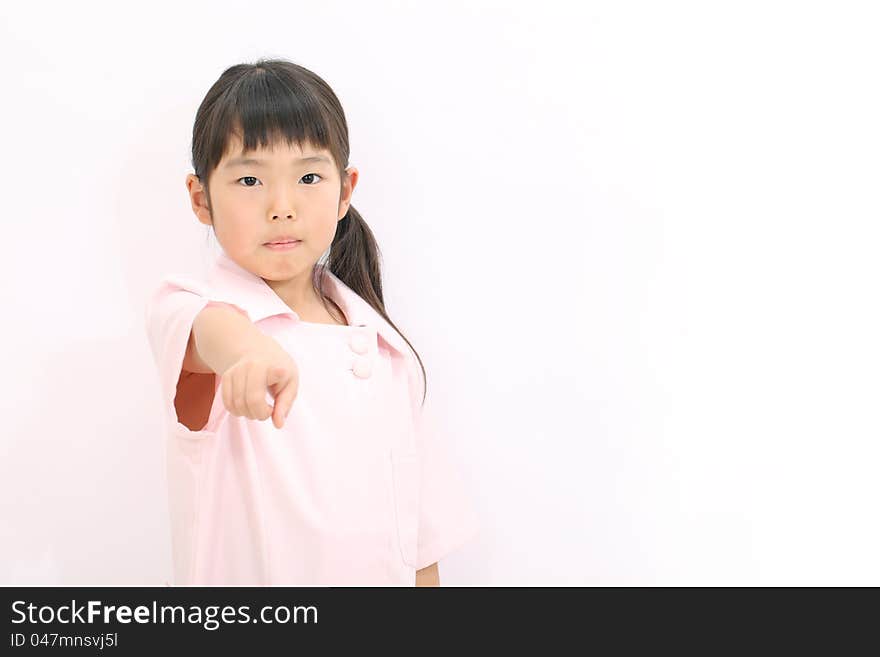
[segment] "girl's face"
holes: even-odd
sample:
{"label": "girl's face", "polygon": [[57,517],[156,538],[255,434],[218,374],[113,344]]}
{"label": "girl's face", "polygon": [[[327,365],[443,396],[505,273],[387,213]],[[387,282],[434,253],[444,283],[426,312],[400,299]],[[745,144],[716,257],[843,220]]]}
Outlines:
{"label": "girl's face", "polygon": [[[191,196],[194,211],[201,222],[213,226],[218,241],[227,255],[242,267],[268,281],[310,280],[313,266],[332,243],[339,220],[345,216],[358,175],[357,169],[348,167],[343,185],[329,151],[306,146],[304,151],[282,142],[271,149],[262,149],[243,154],[240,140],[233,139],[227,152],[209,178],[210,203],[212,212],[208,211],[204,189],[192,173],[186,179]],[[288,249],[270,248],[267,244],[282,237],[301,240],[295,247]]]}

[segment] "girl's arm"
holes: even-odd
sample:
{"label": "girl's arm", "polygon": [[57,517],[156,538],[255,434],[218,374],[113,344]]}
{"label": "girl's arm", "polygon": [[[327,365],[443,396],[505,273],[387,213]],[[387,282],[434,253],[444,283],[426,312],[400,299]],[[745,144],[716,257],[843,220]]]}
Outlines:
{"label": "girl's arm", "polygon": [[232,307],[212,302],[198,313],[194,321],[182,366],[184,371],[198,373],[215,373],[222,374],[231,365],[237,361],[244,352],[256,342],[265,339],[264,335],[247,317]]}
{"label": "girl's arm", "polygon": [[435,563],[416,572],[416,586],[440,586],[439,578],[438,565],[436,561]]}
{"label": "girl's arm", "polygon": [[215,378],[237,359],[237,351],[232,347],[246,345],[256,328],[240,311],[224,304],[210,302],[193,320],[177,384],[174,405],[178,421],[192,431],[198,431],[206,427],[215,394]]}
{"label": "girl's arm", "polygon": [[[298,372],[296,363],[275,339],[263,333],[252,323],[246,313],[235,306],[212,301],[198,311],[191,323],[176,389],[174,403],[178,421],[193,431],[206,426],[217,387],[217,378],[221,378],[223,402],[229,413],[234,416],[263,420],[271,417],[276,428],[281,429],[298,391]],[[265,399],[269,393],[273,401]]]}

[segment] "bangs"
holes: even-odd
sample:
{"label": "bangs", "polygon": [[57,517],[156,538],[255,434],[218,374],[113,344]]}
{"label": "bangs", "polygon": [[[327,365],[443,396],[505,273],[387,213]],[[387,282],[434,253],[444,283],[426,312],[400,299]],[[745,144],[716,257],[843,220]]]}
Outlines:
{"label": "bangs", "polygon": [[209,172],[215,170],[235,139],[240,143],[245,153],[259,149],[270,149],[281,142],[305,150],[306,146],[327,150],[332,154],[335,166],[339,166],[338,155],[333,147],[328,126],[329,116],[319,104],[313,91],[305,87],[302,81],[292,78],[282,78],[278,72],[255,68],[252,73],[243,75],[231,85],[217,98],[212,116],[206,123],[206,134],[194,137],[203,139]]}

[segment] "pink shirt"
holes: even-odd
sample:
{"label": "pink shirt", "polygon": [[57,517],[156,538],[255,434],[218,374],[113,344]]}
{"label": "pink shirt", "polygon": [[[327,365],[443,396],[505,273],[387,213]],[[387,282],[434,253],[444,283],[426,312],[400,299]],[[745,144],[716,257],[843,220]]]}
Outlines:
{"label": "pink shirt", "polygon": [[[350,326],[303,322],[264,281],[221,253],[204,280],[170,276],[153,292],[146,306],[146,328],[159,375],[167,433],[167,464],[175,585],[415,585],[415,570],[429,566],[474,537],[482,524],[444,442],[421,407],[422,391],[421,368],[407,344],[378,312],[328,270],[328,293],[343,310]],[[299,391],[281,430],[275,428],[270,418],[263,421],[231,416],[224,406],[217,376],[213,404],[205,428],[193,432],[178,420],[173,401],[194,317],[211,301],[232,304],[288,351],[299,367]]]}

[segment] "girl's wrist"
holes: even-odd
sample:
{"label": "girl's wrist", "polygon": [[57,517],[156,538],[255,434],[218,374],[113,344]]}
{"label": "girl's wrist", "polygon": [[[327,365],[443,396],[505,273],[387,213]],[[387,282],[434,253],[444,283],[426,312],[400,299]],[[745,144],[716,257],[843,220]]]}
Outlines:
{"label": "girl's wrist", "polygon": [[193,324],[193,332],[196,349],[201,359],[216,373],[221,375],[245,353],[267,337],[236,307],[228,304],[209,302],[197,316]]}

